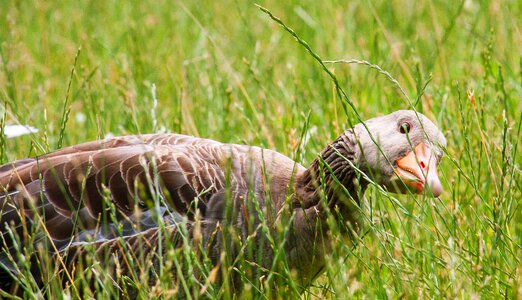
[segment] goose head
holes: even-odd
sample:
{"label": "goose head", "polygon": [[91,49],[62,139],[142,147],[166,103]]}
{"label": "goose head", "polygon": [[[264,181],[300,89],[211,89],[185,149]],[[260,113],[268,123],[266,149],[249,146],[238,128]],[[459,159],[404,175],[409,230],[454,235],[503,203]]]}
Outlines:
{"label": "goose head", "polygon": [[352,131],[357,140],[356,159],[359,167],[370,179],[394,193],[415,193],[420,194],[425,193],[430,196],[438,197],[443,191],[442,185],[437,172],[437,167],[443,154],[443,149],[446,145],[445,137],[432,121],[422,114],[409,110],[401,110],[387,115],[373,118],[355,126]]}

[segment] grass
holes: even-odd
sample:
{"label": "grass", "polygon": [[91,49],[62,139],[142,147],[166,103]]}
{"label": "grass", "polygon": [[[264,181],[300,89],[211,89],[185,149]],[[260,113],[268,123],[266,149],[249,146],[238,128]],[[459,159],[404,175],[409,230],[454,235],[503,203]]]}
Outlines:
{"label": "grass", "polygon": [[[281,24],[253,4],[236,1],[157,1],[1,1],[0,6],[0,76],[1,124],[28,124],[41,130],[35,135],[0,140],[1,162],[42,154],[59,147],[112,135],[137,134],[163,130],[211,138],[225,142],[250,144],[275,149],[307,165],[327,143],[359,120],[413,106],[434,120],[449,141],[440,171],[445,193],[438,199],[387,194],[372,186],[366,193],[370,203],[369,232],[355,247],[339,239],[329,257],[326,272],[299,296],[306,299],[327,298],[522,298],[522,173],[521,168],[522,84],[521,27],[522,7],[518,1],[383,1],[342,1],[260,2]],[[140,286],[140,296],[168,295],[179,288],[196,297],[232,297],[227,283],[221,290],[211,284],[215,272],[207,260],[199,263],[193,250],[167,252],[163,259],[166,270],[182,271],[183,265],[205,274],[206,283],[191,277],[172,282],[166,273],[160,285],[151,287],[130,275],[128,280]],[[281,257],[269,277],[250,283],[248,273],[241,277],[252,298],[297,297],[300,289],[292,282]],[[93,271],[98,283],[95,295],[107,297],[118,293],[99,265]],[[51,279],[47,291],[62,298],[60,281]],[[263,283],[281,283],[277,296],[271,289],[263,289]],[[26,277],[28,298],[40,298]],[[148,263],[134,260],[135,270]],[[276,248],[282,243],[276,239],[268,242]],[[66,291],[74,297],[77,293],[71,286]]]}

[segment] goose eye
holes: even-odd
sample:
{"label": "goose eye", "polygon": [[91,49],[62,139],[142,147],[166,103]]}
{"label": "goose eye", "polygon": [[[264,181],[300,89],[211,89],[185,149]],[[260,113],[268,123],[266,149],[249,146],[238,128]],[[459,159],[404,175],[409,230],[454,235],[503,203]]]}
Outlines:
{"label": "goose eye", "polygon": [[410,123],[406,122],[401,124],[399,129],[400,133],[405,134],[410,132],[411,128],[411,127]]}

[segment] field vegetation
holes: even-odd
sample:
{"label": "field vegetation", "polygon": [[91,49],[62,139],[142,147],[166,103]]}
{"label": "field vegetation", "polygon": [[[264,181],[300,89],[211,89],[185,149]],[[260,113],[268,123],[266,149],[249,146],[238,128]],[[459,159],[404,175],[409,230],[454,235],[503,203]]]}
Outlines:
{"label": "field vegetation", "polygon": [[[366,193],[370,206],[366,213],[367,227],[363,238],[348,244],[333,232],[335,243],[324,274],[304,290],[294,284],[282,258],[269,275],[254,282],[244,275],[244,297],[261,298],[346,299],[409,298],[514,299],[522,297],[522,29],[522,5],[520,1],[411,1],[259,1],[260,7],[248,1],[0,1],[0,92],[2,129],[6,124],[27,124],[40,130],[34,134],[8,139],[2,130],[0,145],[0,162],[40,155],[64,146],[109,136],[158,132],[173,132],[274,149],[307,166],[326,145],[346,129],[359,122],[357,113],[364,119],[412,107],[431,118],[447,136],[448,144],[439,172],[445,191],[439,198],[389,194],[372,185]],[[174,281],[165,273],[155,285],[130,275],[126,280],[137,287],[139,297],[173,297],[181,289],[193,298],[235,298],[230,285],[214,286],[212,266],[196,261],[195,249],[188,247],[165,254],[164,266],[180,272],[178,262],[206,274],[202,282],[191,277]],[[104,272],[104,263],[97,263],[77,278],[75,287],[62,288],[60,276],[51,277],[41,292],[28,275],[29,266],[21,266],[24,298],[77,296],[93,275],[96,289],[83,292],[99,300],[122,294]],[[42,268],[59,268],[55,261],[42,259]],[[241,263],[222,272],[242,272]],[[136,261],[136,270],[151,267]],[[282,241],[275,239],[273,249],[279,249]],[[36,249],[20,249],[22,255]],[[0,291],[0,298],[12,296]]]}

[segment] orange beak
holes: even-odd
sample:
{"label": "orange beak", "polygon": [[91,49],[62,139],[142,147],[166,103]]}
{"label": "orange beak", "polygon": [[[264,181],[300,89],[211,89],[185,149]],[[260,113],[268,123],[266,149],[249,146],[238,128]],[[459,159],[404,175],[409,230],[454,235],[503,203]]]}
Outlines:
{"label": "orange beak", "polygon": [[426,144],[422,143],[415,147],[415,149],[402,158],[396,161],[397,166],[395,170],[399,177],[405,184],[419,194],[421,194],[427,187],[434,197],[438,197],[442,193],[443,189],[437,173],[437,160],[431,149]]}

